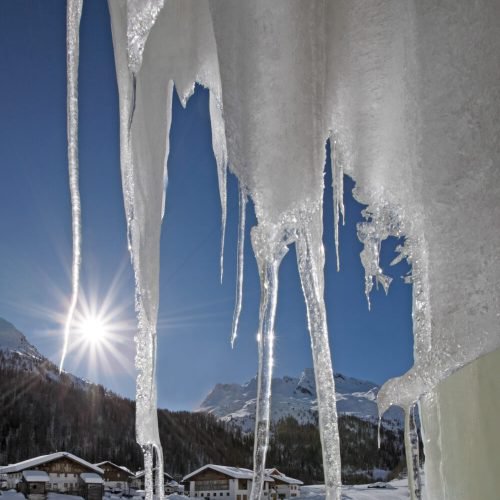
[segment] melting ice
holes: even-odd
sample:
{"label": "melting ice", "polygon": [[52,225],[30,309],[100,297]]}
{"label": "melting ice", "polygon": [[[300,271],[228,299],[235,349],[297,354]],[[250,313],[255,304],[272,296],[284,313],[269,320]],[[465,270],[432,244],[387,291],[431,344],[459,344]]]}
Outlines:
{"label": "melting ice", "polygon": [[[498,252],[500,245],[500,171],[499,164],[500,60],[500,3],[492,0],[384,0],[369,2],[362,0],[245,0],[109,0],[120,100],[121,167],[130,246],[136,281],[136,305],[139,321],[137,339],[137,439],[144,449],[148,472],[155,455],[161,470],[162,458],[156,415],[155,351],[158,302],[159,238],[164,206],[172,93],[176,89],[184,105],[197,82],[209,88],[213,146],[218,168],[223,239],[226,216],[226,166],[237,175],[240,185],[240,236],[243,230],[246,195],[253,199],[258,223],[252,230],[252,243],[259,267],[261,290],[259,342],[259,381],[252,499],[260,498],[268,437],[270,385],[279,264],[289,244],[296,243],[298,267],[307,308],[316,380],[327,498],[340,500],[340,461],[334,386],[323,293],[322,197],[326,139],[331,138],[336,228],[342,211],[342,173],[350,174],[357,183],[355,196],[367,206],[367,221],[359,226],[367,297],[375,281],[388,290],[390,282],[379,265],[380,243],[390,235],[407,237],[400,254],[412,263],[414,337],[414,365],[408,373],[387,383],[379,394],[381,413],[392,404],[402,405],[408,413],[418,398],[459,367],[499,347],[500,271]],[[232,337],[234,342],[241,305],[242,257],[238,259],[238,294]],[[77,60],[68,46],[69,82],[74,82]],[[79,16],[68,16],[68,34],[77,33]],[[70,83],[69,114],[75,118],[75,87]],[[70,145],[75,144],[76,122],[70,121]],[[151,471],[146,496],[152,497]],[[74,210],[74,228],[79,216]]]}

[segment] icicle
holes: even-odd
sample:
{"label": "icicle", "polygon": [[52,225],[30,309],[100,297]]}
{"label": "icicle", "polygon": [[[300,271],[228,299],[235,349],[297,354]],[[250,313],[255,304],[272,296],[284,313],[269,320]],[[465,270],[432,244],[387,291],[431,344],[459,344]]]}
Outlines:
{"label": "icicle", "polygon": [[81,210],[79,188],[78,143],[78,75],[79,53],[79,30],[83,0],[68,0],[67,5],[67,122],[68,156],[70,194],[71,198],[73,251],[72,260],[72,292],[70,304],[65,324],[63,350],[59,370],[62,371],[68,347],[70,329],[76,307],[78,295],[81,261]]}
{"label": "icicle", "polygon": [[377,432],[377,446],[380,451],[381,443],[381,419],[380,415],[378,419]]}
{"label": "icicle", "polygon": [[127,41],[128,63],[130,69],[132,73],[137,74],[141,66],[142,62],[143,53],[148,36],[164,4],[164,0],[127,0]]}
{"label": "icicle", "polygon": [[156,498],[160,500],[163,499],[165,490],[164,485],[164,464],[163,453],[162,449],[161,444],[158,443],[153,445],[153,448],[155,452],[156,460]]}
{"label": "icicle", "polygon": [[166,140],[164,163],[163,186],[163,194],[161,214],[162,219],[164,218],[166,206],[166,196],[168,181],[168,159],[170,148],[170,132],[172,117],[172,101],[174,85],[173,81],[169,81],[168,85],[167,94],[166,113],[167,113]]}
{"label": "icicle", "polygon": [[[146,74],[142,80],[129,70],[127,62],[127,20],[130,24],[130,16],[125,3],[109,1],[108,5],[110,9],[120,102],[120,154],[125,207],[129,238],[129,248],[133,265],[136,285],[135,304],[138,320],[138,329],[135,339],[137,352],[136,357],[136,439],[144,451],[146,483],[146,500],[153,500],[153,454],[155,449],[159,469],[163,478],[163,460],[158,428],[157,411],[156,360],[157,338],[156,332],[159,286],[159,246],[161,222],[165,203],[166,159],[168,155],[168,128],[170,124],[172,85],[169,81],[154,94],[155,100],[154,106],[148,107],[150,103],[146,98],[151,95]],[[145,107],[158,118],[151,127],[139,128],[138,123],[144,124],[144,111]],[[160,153],[152,148],[150,144],[161,144],[165,150]],[[148,144],[132,140],[138,136],[148,138]],[[151,155],[155,154],[154,162]]]}
{"label": "icicle", "polygon": [[278,272],[281,261],[288,249],[281,237],[281,231],[276,227],[267,228],[259,226],[252,228],[252,243],[258,264],[261,286],[261,296],[259,316],[258,346],[259,366],[258,370],[254,449],[254,470],[250,500],[260,500],[263,491],[265,471],[265,465],[269,439],[270,410],[271,398],[271,387],[273,364],[274,328],[278,289]]}
{"label": "icicle", "polygon": [[145,474],[144,478],[144,482],[146,497],[152,499],[153,497],[153,449],[152,445],[146,445],[142,447],[144,456],[144,470]]}
{"label": "icicle", "polygon": [[360,255],[365,272],[365,293],[367,300],[369,310],[371,306],[369,297],[374,284],[378,287],[379,283],[383,288],[387,295],[392,279],[390,276],[385,275],[380,265],[380,255],[381,243],[390,236],[401,237],[403,234],[401,227],[402,225],[396,210],[384,205],[379,205],[363,211],[363,216],[369,220],[357,224],[357,232],[358,238],[363,244],[363,248]]}
{"label": "icicle", "polygon": [[231,342],[231,345],[234,349],[234,344],[237,336],[239,320],[242,306],[243,288],[244,260],[244,249],[246,218],[246,210],[247,196],[243,187],[240,184],[239,189],[239,214],[238,237],[237,273],[237,287],[235,307],[233,315]]}
{"label": "icicle", "polygon": [[414,404],[405,409],[404,434],[405,448],[408,476],[408,483],[411,500],[421,500],[421,490],[419,474],[419,466],[418,435],[416,429],[416,425],[413,413]]}
{"label": "icicle", "polygon": [[222,105],[220,100],[215,96],[213,91],[210,91],[209,101],[212,135],[212,146],[216,160],[218,177],[219,191],[221,206],[221,242],[220,265],[220,278],[221,284],[223,277],[223,265],[224,247],[225,233],[227,214],[227,151],[225,131],[225,127],[222,112]]}
{"label": "icicle", "polygon": [[334,212],[334,227],[335,245],[336,253],[337,271],[341,270],[340,269],[339,242],[339,215],[342,215],[342,225],[345,225],[345,220],[343,196],[343,169],[342,164],[337,161],[337,151],[336,140],[331,133],[330,138],[330,156],[334,205],[333,204]]}
{"label": "icicle", "polygon": [[322,242],[322,227],[321,214],[317,214],[318,220],[311,222],[307,221],[299,231],[296,244],[299,272],[307,309],[308,323],[311,339],[317,394],[320,433],[322,446],[324,475],[327,500],[341,500],[341,465],[334,378],[329,345],[328,332],[324,299],[324,250]]}

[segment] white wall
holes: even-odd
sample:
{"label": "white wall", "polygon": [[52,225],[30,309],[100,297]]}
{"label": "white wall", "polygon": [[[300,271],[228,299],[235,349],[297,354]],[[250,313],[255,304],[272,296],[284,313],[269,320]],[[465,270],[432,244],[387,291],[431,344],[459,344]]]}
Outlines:
{"label": "white wall", "polygon": [[434,395],[426,398],[421,404],[424,439],[424,449],[426,457],[425,470],[425,500],[498,500],[500,496],[500,349],[477,360],[463,368],[438,385]]}

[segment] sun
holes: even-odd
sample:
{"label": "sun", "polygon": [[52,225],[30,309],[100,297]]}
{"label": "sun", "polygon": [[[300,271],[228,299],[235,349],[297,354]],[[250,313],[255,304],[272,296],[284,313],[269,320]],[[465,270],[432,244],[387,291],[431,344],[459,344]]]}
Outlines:
{"label": "sun", "polygon": [[94,316],[89,316],[82,319],[80,327],[80,332],[83,337],[83,340],[93,345],[100,344],[105,341],[109,333],[106,326],[105,322],[101,318]]}

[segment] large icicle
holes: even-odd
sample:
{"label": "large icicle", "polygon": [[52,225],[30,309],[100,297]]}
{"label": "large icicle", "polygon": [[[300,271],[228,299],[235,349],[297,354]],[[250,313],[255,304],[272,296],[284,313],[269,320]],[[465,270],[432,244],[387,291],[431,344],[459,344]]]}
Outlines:
{"label": "large icicle", "polygon": [[[405,252],[413,267],[415,344],[415,363],[408,373],[387,383],[378,395],[381,411],[392,403],[408,407],[456,369],[500,347],[498,312],[500,308],[499,223],[500,219],[499,112],[498,74],[500,66],[499,3],[491,0],[443,0],[438,6],[434,0],[329,0],[310,2],[299,0],[249,0],[241,3],[230,0],[169,0],[161,10],[162,0],[111,0],[110,11],[130,8],[130,16],[124,15],[122,50],[115,45],[121,105],[123,183],[134,261],[148,261],[147,251],[157,243],[149,234],[156,231],[157,196],[137,198],[138,191],[148,193],[149,182],[160,184],[165,155],[165,124],[157,118],[162,116],[167,82],[173,81],[184,103],[196,81],[206,85],[223,106],[228,164],[254,203],[259,228],[273,226],[291,234],[304,229],[297,214],[314,212],[321,204],[324,143],[330,131],[335,131],[335,159],[356,182],[356,198],[367,205],[368,221],[360,225],[359,234],[364,244],[365,285],[368,296],[375,281],[387,289],[390,284],[379,265],[380,244],[388,235],[406,236]],[[146,266],[144,283],[154,283],[158,268]],[[153,222],[140,215],[141,210],[154,215]],[[125,119],[132,117],[129,136]],[[220,186],[226,173],[219,171]],[[144,181],[139,190],[136,175]],[[137,100],[131,99],[135,83]],[[148,325],[154,335],[154,321]]]}
{"label": "large icicle", "polygon": [[266,458],[269,439],[271,393],[271,387],[273,367],[274,329],[278,291],[278,272],[281,261],[287,251],[286,245],[282,238],[281,228],[258,226],[252,229],[252,242],[259,269],[261,288],[261,298],[259,315],[258,348],[259,367],[258,371],[255,425],[254,458],[254,472],[250,500],[260,500],[262,496],[264,483]]}
{"label": "large icicle", "polygon": [[321,212],[319,209],[312,219],[307,217],[299,231],[296,244],[299,272],[307,309],[308,324],[310,333],[317,393],[319,423],[323,457],[323,465],[327,500],[341,500],[341,465],[334,378],[330,353],[324,296],[324,250],[322,242],[322,219]]}
{"label": "large icicle", "polygon": [[[154,453],[161,476],[156,483],[156,496],[161,499],[164,495],[163,482],[163,460],[157,420],[156,357],[157,344],[156,325],[158,308],[159,274],[159,248],[160,228],[164,204],[164,189],[166,181],[165,159],[168,154],[168,135],[149,135],[150,144],[156,139],[163,144],[163,152],[159,151],[158,160],[153,166],[149,149],[133,148],[134,119],[141,121],[142,108],[137,109],[137,103],[142,104],[144,92],[149,93],[148,82],[137,81],[137,76],[128,70],[126,44],[128,14],[125,3],[110,1],[109,6],[111,14],[120,103],[120,126],[122,179],[129,236],[129,244],[136,282],[136,298],[135,303],[138,320],[138,331],[135,337],[137,378],[136,383],[136,437],[144,452],[146,499],[153,500],[152,466]],[[166,104],[171,104],[172,86],[167,83],[162,92],[154,95],[159,108],[156,123],[162,123],[164,132],[169,125],[171,109]],[[143,128],[139,133],[149,132]]]}
{"label": "large icicle", "polygon": [[[194,90],[195,81],[210,87],[212,97],[211,108],[214,151],[219,167],[223,221],[225,225],[225,169],[227,164],[219,82],[212,29],[207,3],[187,0],[110,0],[108,3],[112,19],[113,39],[120,98],[120,126],[122,179],[129,234],[129,244],[136,282],[136,305],[139,327],[136,337],[136,363],[137,371],[136,394],[136,436],[145,453],[145,469],[148,476],[152,477],[153,454],[157,465],[156,497],[163,497],[163,459],[158,427],[157,409],[156,364],[157,336],[156,330],[159,299],[160,234],[166,203],[167,167],[172,96],[174,85],[184,106]],[[152,482],[148,481],[146,496],[148,500],[153,498]]]}
{"label": "large icicle", "polygon": [[237,338],[239,321],[242,307],[243,291],[244,263],[244,249],[245,239],[246,217],[246,210],[247,196],[241,184],[239,187],[239,212],[238,235],[237,266],[236,301],[233,316],[231,340],[231,345],[234,349],[234,344]]}
{"label": "large icicle", "polygon": [[78,143],[78,75],[79,53],[79,31],[83,0],[67,0],[67,7],[67,127],[69,180],[71,200],[73,249],[72,256],[72,293],[64,330],[64,343],[59,370],[62,371],[68,347],[70,330],[77,302],[78,295],[81,261],[81,210],[79,188]]}
{"label": "large icicle", "polygon": [[127,0],[127,41],[128,65],[131,71],[135,74],[139,71],[142,63],[143,54],[146,42],[150,32],[160,12],[164,5],[164,0]]}

